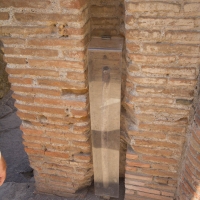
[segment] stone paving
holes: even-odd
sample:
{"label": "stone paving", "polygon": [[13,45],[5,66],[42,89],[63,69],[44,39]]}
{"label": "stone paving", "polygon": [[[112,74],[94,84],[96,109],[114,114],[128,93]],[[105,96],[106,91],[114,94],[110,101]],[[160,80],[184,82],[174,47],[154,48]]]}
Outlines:
{"label": "stone paving", "polygon": [[[81,199],[86,200],[100,200],[101,198],[94,195],[94,190],[92,186],[84,193],[86,195],[80,197],[74,198],[65,198],[52,195],[39,194],[35,193],[34,179],[32,170],[29,164],[28,158],[26,152],[25,154],[24,148],[22,142],[22,133],[20,129],[21,120],[17,117],[16,112],[17,111],[14,105],[14,100],[11,96],[13,91],[11,91],[5,95],[3,99],[0,99],[0,148],[4,156],[7,163],[7,177],[5,182],[0,188],[0,200],[77,200]],[[125,199],[123,196],[124,192],[124,184],[121,180],[120,192],[120,196],[119,200]]]}

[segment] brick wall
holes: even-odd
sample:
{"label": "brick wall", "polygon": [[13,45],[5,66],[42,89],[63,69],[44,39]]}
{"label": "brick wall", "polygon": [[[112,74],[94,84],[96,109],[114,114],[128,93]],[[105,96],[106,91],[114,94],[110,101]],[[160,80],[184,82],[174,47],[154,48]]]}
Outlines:
{"label": "brick wall", "polygon": [[34,173],[36,181],[36,187],[38,192],[52,193],[63,196],[68,196],[69,193],[74,193],[81,188],[91,184],[92,177],[93,173],[91,161],[91,150],[89,130],[90,130],[90,123],[88,113],[88,95],[86,77],[86,50],[89,39],[88,35],[90,29],[88,11],[88,1],[80,0],[71,1],[67,0],[54,1],[46,0],[39,0],[29,1],[19,0],[15,1],[7,0],[1,0],[0,5],[1,9],[0,14],[1,25],[0,32],[1,39],[4,45],[5,60],[8,64],[6,70],[9,75],[9,80],[12,84],[13,96],[16,100],[15,106],[19,109],[17,113],[22,120],[21,130],[23,131],[24,145],[30,161],[31,165],[34,169]]}
{"label": "brick wall", "polygon": [[199,46],[200,42],[199,0],[162,0],[158,1],[146,0],[133,0],[125,1],[125,13],[124,10],[124,1],[84,0],[36,0],[32,1],[16,0],[0,0],[0,39],[3,43],[5,60],[8,64],[6,69],[8,73],[18,110],[18,116],[23,120],[21,128],[24,133],[24,145],[35,173],[37,191],[67,196],[90,184],[93,176],[91,154],[90,131],[87,73],[87,46],[91,35],[125,35],[126,43],[126,63],[124,62],[123,84],[127,88],[122,90],[123,101],[121,131],[121,160],[120,175],[124,173],[123,164],[127,141],[129,145],[126,155],[126,171],[125,175],[126,199],[149,199],[172,200],[175,196],[185,147],[186,135],[189,120],[192,115],[192,105],[199,72],[200,56]]}
{"label": "brick wall", "polygon": [[[199,178],[200,180],[200,156],[199,158],[200,152],[200,131],[199,133],[200,127],[200,100],[199,93],[197,97],[195,100],[194,104],[195,110],[195,114],[191,121],[191,125],[189,127],[187,136],[186,141],[186,150],[184,156],[184,158],[181,165],[182,166],[178,185],[178,200],[187,200],[191,199],[196,200],[200,199],[200,192],[199,188],[200,184]],[[198,92],[199,90],[199,80],[198,82]]]}
{"label": "brick wall", "polygon": [[199,17],[200,1],[196,0],[192,1],[147,1],[131,0],[125,3],[126,14],[125,18],[127,59],[127,80],[126,95],[124,100],[127,110],[132,118],[132,122],[127,125],[128,134],[131,140],[130,144],[130,148],[127,152],[125,183],[126,191],[126,199],[150,199],[171,200],[175,198],[178,178],[185,141],[188,122],[190,116],[197,76],[199,72],[200,54],[199,48],[200,40],[199,29],[200,31]]}
{"label": "brick wall", "polygon": [[91,16],[91,34],[95,36],[109,35],[116,36],[123,34],[124,30],[124,1],[122,0],[108,0],[110,1],[104,0],[91,0],[90,14]]}

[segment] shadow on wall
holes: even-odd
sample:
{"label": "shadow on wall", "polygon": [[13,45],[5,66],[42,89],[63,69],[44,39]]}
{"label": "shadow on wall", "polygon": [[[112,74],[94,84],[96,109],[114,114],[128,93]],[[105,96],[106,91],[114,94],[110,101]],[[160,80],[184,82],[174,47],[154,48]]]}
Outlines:
{"label": "shadow on wall", "polygon": [[194,114],[192,119],[191,120],[191,126],[189,130],[189,134],[187,136],[187,145],[182,166],[181,177],[179,183],[178,200],[190,200],[188,199],[195,200],[199,200],[200,198],[200,78],[198,78],[197,93],[196,97],[194,101]]}
{"label": "shadow on wall", "polygon": [[3,44],[0,40],[0,149],[7,163],[7,177],[5,182],[18,182],[22,183],[27,182],[34,181],[32,177],[33,177],[32,168],[30,168],[28,159],[27,155],[24,150],[24,147],[22,143],[22,131],[20,130],[21,120],[17,117],[16,113],[17,109],[13,106],[15,101],[11,96],[12,92],[10,89],[10,84],[8,81],[8,75],[5,70],[6,64],[3,59]]}
{"label": "shadow on wall", "polygon": [[3,44],[1,40],[0,41],[0,99],[4,97],[3,96],[10,90],[10,83],[8,81],[8,75],[5,70],[6,64],[4,61],[3,56],[4,55],[3,52]]}

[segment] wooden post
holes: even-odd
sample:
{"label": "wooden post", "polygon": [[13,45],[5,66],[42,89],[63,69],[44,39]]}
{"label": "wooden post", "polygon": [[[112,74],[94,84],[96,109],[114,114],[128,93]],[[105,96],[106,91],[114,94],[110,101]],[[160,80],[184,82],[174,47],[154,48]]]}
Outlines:
{"label": "wooden post", "polygon": [[93,155],[94,177],[95,187],[95,194],[101,196],[118,198],[119,194],[119,160],[120,138],[120,119],[121,97],[121,74],[122,56],[123,38],[110,38],[106,39],[98,38],[92,38],[89,46],[88,53],[89,61],[88,63],[89,81],[90,111],[91,119],[92,145]]}

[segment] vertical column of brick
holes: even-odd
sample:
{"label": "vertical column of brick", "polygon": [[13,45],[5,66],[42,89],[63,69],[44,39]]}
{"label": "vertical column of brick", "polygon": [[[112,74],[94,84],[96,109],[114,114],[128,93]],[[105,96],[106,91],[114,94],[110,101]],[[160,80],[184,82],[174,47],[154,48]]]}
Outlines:
{"label": "vertical column of brick", "polygon": [[127,78],[126,95],[124,100],[124,104],[131,120],[127,124],[128,133],[131,140],[126,159],[126,178],[125,182],[126,192],[126,199],[151,199],[170,200],[174,199],[177,186],[180,164],[190,112],[193,99],[197,76],[199,72],[199,43],[200,39],[199,34],[199,14],[197,10],[199,3],[193,3],[185,1],[155,1],[157,2],[149,1],[130,0],[125,4],[126,10],[125,22],[126,36],[127,60],[128,65],[127,72]]}
{"label": "vertical column of brick", "polygon": [[107,1],[97,0],[92,0],[91,3],[91,10],[90,8],[91,14],[91,34],[96,36],[109,35],[115,36],[120,34],[123,30],[123,26],[124,6],[124,0],[111,0]]}
{"label": "vertical column of brick", "polygon": [[200,199],[200,188],[199,190],[200,178],[200,103],[199,98],[197,104],[193,122],[190,130],[191,130],[190,134],[188,136],[188,146],[186,150],[185,157],[183,164],[183,168],[182,168],[179,186],[179,189],[177,195],[177,199],[183,200],[187,200],[191,199],[196,200]]}
{"label": "vertical column of brick", "polygon": [[[6,64],[3,58],[3,53],[2,48],[3,48],[1,40],[0,41],[0,99],[9,91],[10,87],[10,83],[8,81],[8,75],[5,70],[6,66]],[[0,19],[1,17],[1,12],[0,14]]]}
{"label": "vertical column of brick", "polygon": [[86,76],[86,50],[88,42],[89,25],[88,20],[88,0],[54,0],[56,1],[45,0],[23,1],[25,0],[11,1],[3,0],[0,2],[1,12],[0,14],[1,20],[4,15],[9,15],[9,20],[3,19],[0,31],[0,35],[4,45],[4,49],[5,59],[8,64],[6,70],[9,75],[9,80],[12,84],[13,96],[16,100],[15,106],[18,108],[18,115],[22,120],[21,130],[23,131],[24,145],[35,173],[36,187],[38,192],[51,193],[66,196],[70,193],[74,193],[79,189],[88,185],[91,183],[92,171],[90,143],[90,124],[88,116],[88,100]]}

